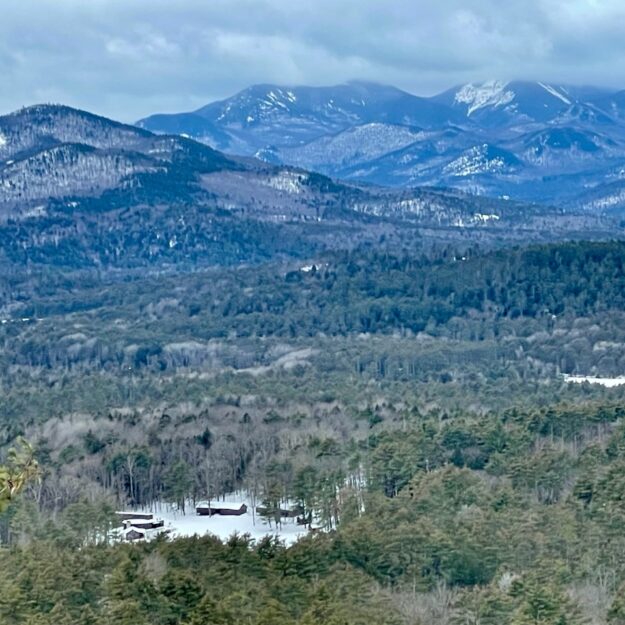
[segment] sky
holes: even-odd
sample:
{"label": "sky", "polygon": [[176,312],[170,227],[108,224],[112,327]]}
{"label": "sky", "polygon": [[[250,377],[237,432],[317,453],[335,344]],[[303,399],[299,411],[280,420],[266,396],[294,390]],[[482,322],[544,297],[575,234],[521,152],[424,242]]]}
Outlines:
{"label": "sky", "polygon": [[430,95],[457,84],[492,79],[522,79],[625,88],[625,2],[619,0],[27,0],[0,0],[0,114],[40,102],[64,103],[131,123],[151,113],[193,110],[209,102],[229,96],[255,83],[330,85],[356,79],[391,84],[419,95]]}

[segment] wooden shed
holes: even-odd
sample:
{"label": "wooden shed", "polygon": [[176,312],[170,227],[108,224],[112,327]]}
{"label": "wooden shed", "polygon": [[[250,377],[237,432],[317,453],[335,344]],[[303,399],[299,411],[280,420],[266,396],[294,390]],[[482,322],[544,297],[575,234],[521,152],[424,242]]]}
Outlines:
{"label": "wooden shed", "polygon": [[116,511],[115,515],[120,525],[124,524],[124,521],[137,519],[146,520],[150,520],[154,518],[154,515],[151,513],[144,513],[129,511]]}
{"label": "wooden shed", "polygon": [[164,527],[164,521],[155,519],[143,519],[138,517],[124,520],[123,524],[126,529],[133,528],[137,529],[146,530],[156,529]]}
{"label": "wooden shed", "polygon": [[246,513],[248,509],[246,504],[242,503],[218,502],[213,502],[209,503],[201,503],[196,506],[196,513],[201,516],[212,516],[216,515],[225,516],[240,516]]}

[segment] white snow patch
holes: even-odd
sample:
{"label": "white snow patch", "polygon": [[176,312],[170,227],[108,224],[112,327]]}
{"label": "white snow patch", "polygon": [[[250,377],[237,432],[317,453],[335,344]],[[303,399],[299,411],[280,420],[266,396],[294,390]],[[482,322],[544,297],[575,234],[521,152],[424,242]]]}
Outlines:
{"label": "white snow patch", "polygon": [[567,383],[576,383],[580,384],[586,382],[593,384],[600,385],[609,388],[625,385],[625,376],[623,376],[612,378],[605,378],[590,376],[569,375],[565,375],[564,378]]}
{"label": "white snow patch", "polygon": [[445,174],[460,177],[486,173],[503,173],[506,168],[506,164],[503,158],[499,156],[492,158],[488,158],[488,144],[480,146],[475,146],[466,151],[463,155],[449,163],[444,167],[443,171]]}
{"label": "white snow patch", "polygon": [[425,138],[425,133],[401,126],[374,122],[353,127],[335,135],[322,137],[302,146],[292,148],[282,149],[281,153],[288,157],[287,161],[306,168],[315,169],[321,164],[328,165],[339,168],[369,161],[388,153],[393,152]]}
{"label": "white snow patch", "polygon": [[553,87],[549,85],[544,84],[540,82],[537,83],[551,95],[564,102],[566,104],[571,106],[572,102]]}
{"label": "white snow patch", "polygon": [[313,264],[302,266],[299,270],[306,273],[313,271],[313,270],[318,271],[322,269],[322,268],[326,268],[330,265],[328,263],[325,263],[321,264]]}
{"label": "white snow patch", "polygon": [[390,213],[402,215],[414,215],[421,216],[427,214],[433,207],[431,201],[424,198],[411,198],[397,202],[391,207],[387,206],[386,203],[382,204],[376,203],[358,203],[353,206],[354,210],[358,212],[380,216]]}
{"label": "white snow patch", "polygon": [[607,209],[619,205],[625,201],[625,189],[623,189],[613,194],[604,196],[585,203],[584,208],[589,209]]}
{"label": "white snow patch", "polygon": [[489,107],[494,108],[504,106],[510,103],[515,99],[515,92],[505,89],[509,83],[495,80],[491,80],[480,84],[475,84],[471,83],[463,86],[455,95],[455,104],[468,104],[467,116],[482,108]]}
{"label": "white snow patch", "polygon": [[306,177],[302,174],[294,172],[285,171],[283,173],[270,177],[264,184],[269,187],[282,191],[294,194],[300,194],[303,190],[303,182]]}
{"label": "white snow patch", "polygon": [[0,134],[0,148],[1,148],[7,145],[7,140],[5,136],[1,133]]}
{"label": "white snow patch", "polygon": [[500,216],[496,214],[484,214],[478,213],[474,215],[474,219],[479,222],[499,221],[500,220]]}
{"label": "white snow patch", "polygon": [[[476,213],[467,218],[459,216],[452,222],[455,227],[461,228],[479,226],[491,222],[495,222],[500,220],[500,216],[496,214],[486,214]],[[461,260],[467,260],[464,256]]]}
{"label": "white snow patch", "polygon": [[228,104],[223,111],[219,116],[216,121],[220,121],[226,117],[226,116],[230,111],[232,107],[232,105],[230,104]]}
{"label": "white snow patch", "polygon": [[288,108],[281,99],[282,95],[283,95],[281,91],[277,94],[271,90],[267,95],[267,99],[261,102],[261,108],[265,108],[262,104],[267,104],[269,108],[274,107],[278,107],[283,109],[288,110]]}
{"label": "white snow patch", "polygon": [[[155,510],[141,510],[141,512],[155,512],[156,516],[165,522],[164,528],[172,538],[213,535],[225,541],[235,533],[240,535],[249,534],[254,540],[259,540],[267,536],[276,536],[282,540],[289,546],[308,533],[307,527],[296,524],[296,519],[284,519],[278,527],[274,522],[270,524],[253,512],[252,506],[249,501],[244,501],[248,506],[248,512],[240,516],[198,516],[191,504],[184,514],[175,504],[164,504],[157,506]],[[215,501],[216,506],[223,507],[225,502]]]}
{"label": "white snow patch", "polygon": [[21,212],[21,217],[24,218],[39,217],[43,216],[47,214],[46,205],[39,205],[37,206],[26,209]]}

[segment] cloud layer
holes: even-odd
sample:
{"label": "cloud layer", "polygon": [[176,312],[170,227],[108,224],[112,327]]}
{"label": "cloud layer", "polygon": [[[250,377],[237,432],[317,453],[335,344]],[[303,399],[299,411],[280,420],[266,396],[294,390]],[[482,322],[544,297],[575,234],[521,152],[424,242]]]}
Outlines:
{"label": "cloud layer", "polygon": [[620,0],[526,0],[506,3],[496,0],[322,0],[88,0],[4,0],[0,22],[0,74],[4,82],[0,97],[0,112],[6,112],[34,102],[64,102],[130,122],[152,112],[190,110],[257,82],[328,85],[356,78],[391,83],[417,94],[430,94],[462,82],[492,78],[531,79],[578,84],[592,84],[625,88],[625,4]]}

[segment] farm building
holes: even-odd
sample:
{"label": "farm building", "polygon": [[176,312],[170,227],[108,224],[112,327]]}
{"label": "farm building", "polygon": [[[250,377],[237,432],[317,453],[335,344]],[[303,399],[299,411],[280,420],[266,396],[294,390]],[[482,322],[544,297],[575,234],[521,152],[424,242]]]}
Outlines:
{"label": "farm building", "polygon": [[262,516],[276,518],[295,518],[303,515],[304,511],[303,507],[297,506],[290,508],[285,508],[277,507],[277,508],[265,506],[258,506],[256,509],[256,513]]}
{"label": "farm building", "polygon": [[239,516],[244,515],[247,511],[247,505],[243,503],[217,502],[212,503],[201,503],[196,506],[196,513],[201,516],[212,516],[216,515],[227,516]]}
{"label": "farm building", "polygon": [[144,519],[140,517],[134,517],[136,518],[127,519],[123,521],[123,526],[127,529],[132,527],[136,529],[147,530],[162,528],[164,525],[164,521],[155,519]]}
{"label": "farm building", "polygon": [[146,520],[150,520],[154,518],[154,515],[151,513],[144,513],[129,511],[116,511],[115,515],[120,525],[124,523],[124,521],[137,519]]}

